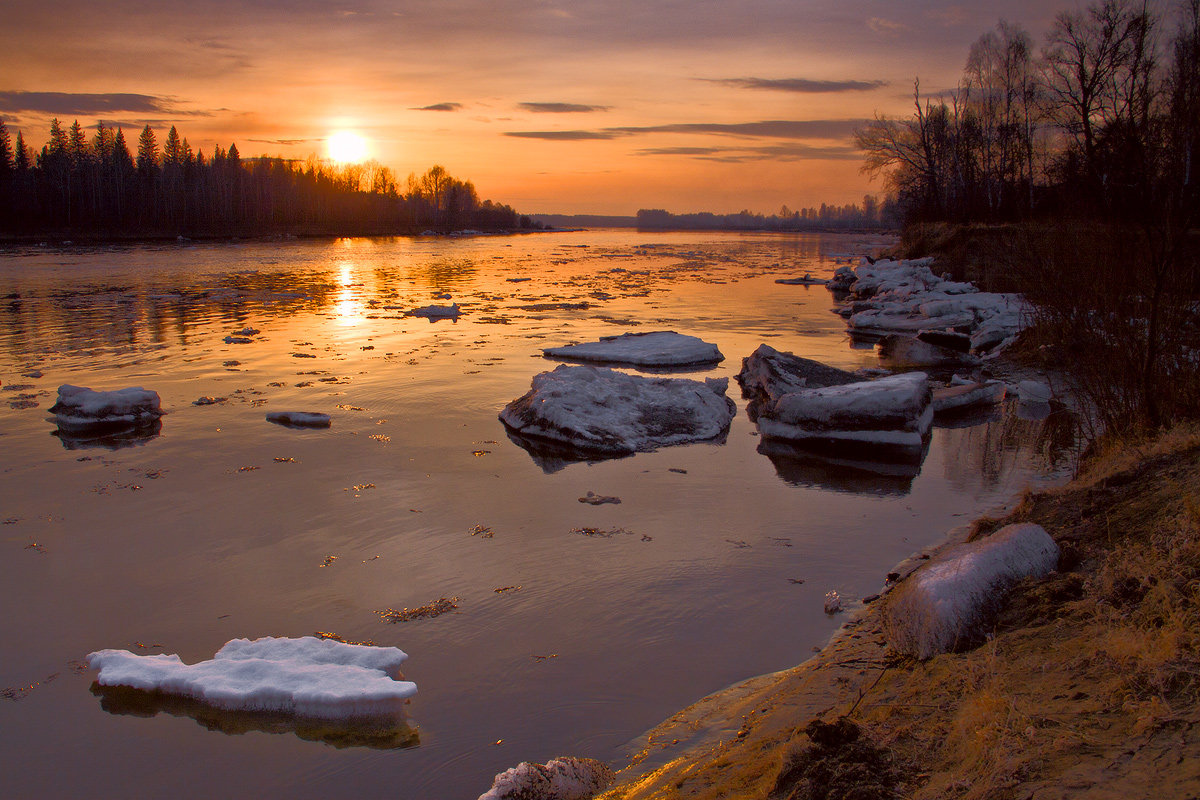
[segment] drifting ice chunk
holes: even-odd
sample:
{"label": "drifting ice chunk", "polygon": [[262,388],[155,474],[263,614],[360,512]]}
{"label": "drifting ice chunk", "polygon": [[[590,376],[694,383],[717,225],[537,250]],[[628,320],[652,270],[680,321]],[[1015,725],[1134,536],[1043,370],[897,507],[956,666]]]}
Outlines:
{"label": "drifting ice chunk", "polygon": [[404,313],[407,316],[422,317],[432,320],[443,319],[456,319],[460,316],[461,312],[456,303],[449,306],[443,306],[433,305],[410,310]]}
{"label": "drifting ice chunk", "polygon": [[851,373],[791,354],[777,351],[768,345],[762,344],[748,357],[743,359],[741,371],[736,377],[745,395],[773,401],[785,394],[805,388],[823,387],[856,383],[861,379]]}
{"label": "drifting ice chunk", "polygon": [[943,413],[983,405],[993,405],[1003,400],[1006,392],[1005,383],[998,381],[958,384],[952,382],[952,386],[934,389],[932,395],[932,405],[935,413]]}
{"label": "drifting ice chunk", "polygon": [[848,266],[840,266],[835,271],[833,278],[828,281],[826,285],[831,291],[848,291],[857,279],[854,269]]}
{"label": "drifting ice chunk", "polygon": [[1008,525],[987,538],[953,547],[914,573],[889,595],[884,614],[884,624],[890,644],[901,652],[924,659],[979,641],[986,625],[998,610],[1004,595],[1017,582],[1026,577],[1043,577],[1057,567],[1059,547],[1042,527],[1034,524]]}
{"label": "drifting ice chunk", "polygon": [[240,344],[253,343],[253,339],[241,336],[231,336],[233,335],[224,337],[224,343],[229,344]]}
{"label": "drifting ice chunk", "polygon": [[490,790],[480,796],[478,800],[587,800],[604,789],[612,782],[614,775],[610,767],[598,760],[559,756],[544,765],[526,762],[497,775]]}
{"label": "drifting ice chunk", "polygon": [[806,273],[803,277],[784,279],[777,279],[773,282],[783,285],[825,285],[829,282],[824,279],[814,278],[809,274]]}
{"label": "drifting ice chunk", "polygon": [[271,422],[290,426],[322,428],[331,426],[331,417],[327,414],[316,412],[305,412],[292,411],[288,412],[270,412],[266,414],[266,419]]}
{"label": "drifting ice chunk", "polygon": [[600,341],[543,349],[543,353],[547,356],[579,360],[629,364],[639,366],[680,366],[715,363],[724,359],[716,345],[705,342],[696,337],[680,334],[673,331],[655,331],[640,333],[628,333],[617,336],[601,337]]}
{"label": "drifting ice chunk", "polygon": [[417,692],[416,684],[400,680],[399,666],[408,656],[397,648],[353,645],[310,637],[295,639],[265,637],[257,640],[237,639],[228,642],[211,660],[187,665],[176,655],[138,655],[122,650],[102,650],[88,654],[89,665],[100,670],[96,683],[102,686],[119,686],[186,696],[226,710],[281,712],[306,717],[337,719],[395,715],[402,711],[405,701]]}
{"label": "drifting ice chunk", "polygon": [[875,380],[817,389],[802,389],[782,396],[761,411],[758,422],[762,436],[796,441],[815,440],[861,442],[915,449],[921,449],[932,422],[931,393],[927,376],[919,372],[894,375]]}
{"label": "drifting ice chunk", "polygon": [[163,415],[160,396],[156,392],[139,387],[134,387],[111,391],[96,391],[89,388],[63,384],[58,390],[58,401],[48,410],[56,416],[56,421],[60,429],[72,430],[100,426],[131,426],[149,424]]}
{"label": "drifting ice chunk", "polygon": [[725,396],[728,379],[708,379],[703,382],[685,379],[649,378],[597,367],[561,365],[554,370],[534,376],[531,391],[508,404],[498,418],[520,436],[562,442],[580,451],[615,456],[689,442],[717,439],[727,431],[735,411],[734,402]]}

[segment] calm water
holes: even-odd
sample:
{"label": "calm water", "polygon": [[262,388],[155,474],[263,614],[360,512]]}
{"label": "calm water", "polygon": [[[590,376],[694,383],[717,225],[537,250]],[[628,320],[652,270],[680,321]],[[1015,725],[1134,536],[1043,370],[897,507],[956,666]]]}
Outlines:
{"label": "calm water", "polygon": [[[16,250],[0,255],[0,590],[7,628],[0,647],[0,713],[0,764],[7,796],[231,796],[473,798],[509,765],[567,754],[618,760],[627,741],[709,691],[802,661],[839,623],[822,612],[822,595],[833,588],[852,600],[875,592],[892,564],[1033,482],[1055,478],[1066,466],[1052,460],[1045,427],[1006,413],[980,425],[937,429],[920,469],[765,456],[732,380],[739,411],[725,443],[677,447],[617,460],[565,464],[536,459],[506,437],[496,413],[553,364],[539,348],[633,330],[675,329],[717,343],[727,360],[688,377],[734,376],[742,358],[763,342],[844,368],[878,365],[873,350],[852,348],[825,288],[774,285],[773,278],[830,274],[839,262],[882,243],[866,236],[595,232],[452,240],[364,240]],[[404,673],[420,687],[410,713],[421,743],[409,749],[338,748],[289,733],[217,732],[180,713],[110,714],[88,690],[95,675],[77,662],[95,648],[127,648],[204,660],[234,636],[309,635],[318,630],[402,648],[411,655]],[[63,440],[46,412],[62,382],[107,389],[141,385],[159,391],[168,412],[156,437],[121,443]],[[387,625],[373,612],[460,597],[457,613]],[[269,410],[312,410],[334,415],[329,431],[292,431],[264,421]],[[447,293],[465,312],[457,322],[404,318],[401,310],[436,303]],[[261,330],[253,344],[225,344],[222,338],[247,325]],[[588,491],[621,497],[622,504],[593,507],[577,501]],[[586,527],[618,532],[606,538],[571,532]],[[204,395],[228,400],[205,407],[191,404]],[[476,524],[492,529],[492,538],[470,535]]]}

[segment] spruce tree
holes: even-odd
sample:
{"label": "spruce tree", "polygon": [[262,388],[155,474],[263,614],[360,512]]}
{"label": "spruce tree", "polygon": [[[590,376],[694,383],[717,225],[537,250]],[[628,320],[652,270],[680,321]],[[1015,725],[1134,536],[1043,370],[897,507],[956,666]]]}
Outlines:
{"label": "spruce tree", "polygon": [[6,179],[11,176],[15,169],[10,135],[3,121],[4,120],[0,120],[0,180]]}
{"label": "spruce tree", "polygon": [[23,132],[18,131],[16,142],[16,148],[14,161],[16,170],[20,175],[26,173],[31,169],[32,165],[31,151],[26,144],[23,137]]}
{"label": "spruce tree", "polygon": [[52,118],[48,141],[44,151],[50,159],[56,160],[67,156],[69,147],[68,139],[62,128],[61,124],[57,118]]}
{"label": "spruce tree", "polygon": [[89,156],[88,143],[77,118],[71,126],[68,141],[68,152],[72,167],[77,169],[84,165]]}
{"label": "spruce tree", "polygon": [[132,172],[134,168],[134,163],[125,138],[122,129],[118,127],[113,143],[112,162],[115,169],[120,173]]}
{"label": "spruce tree", "polygon": [[156,138],[151,127],[147,124],[141,133],[138,140],[137,169],[141,175],[152,175],[158,167],[158,148]]}
{"label": "spruce tree", "polygon": [[176,127],[172,126],[169,131],[164,146],[163,157],[164,167],[170,166],[177,167],[183,165],[183,151],[179,136]]}

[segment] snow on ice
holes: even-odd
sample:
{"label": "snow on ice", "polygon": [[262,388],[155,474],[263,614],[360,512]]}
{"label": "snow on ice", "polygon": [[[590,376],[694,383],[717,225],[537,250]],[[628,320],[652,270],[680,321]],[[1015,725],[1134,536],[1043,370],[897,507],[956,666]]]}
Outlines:
{"label": "snow on ice", "polygon": [[889,641],[897,650],[924,659],[976,642],[982,637],[986,625],[998,610],[1005,594],[1018,581],[1027,577],[1042,577],[1057,568],[1059,547],[1041,526],[1026,523],[1007,526],[988,537],[950,548],[915,572],[889,594],[884,614],[884,622]]}
{"label": "snow on ice", "polygon": [[517,766],[497,775],[490,790],[479,797],[478,800],[587,800],[610,785],[614,777],[613,771],[605,763],[592,759],[559,756],[543,765],[529,762],[522,762]]}
{"label": "snow on ice", "polygon": [[62,429],[80,429],[98,426],[138,425],[151,423],[163,415],[160,396],[156,392],[139,387],[133,387],[111,391],[97,391],[89,388],[63,384],[59,387],[57,402],[48,410],[55,415],[58,426]]}
{"label": "snow on ice", "polygon": [[748,357],[742,360],[742,369],[736,377],[746,396],[772,401],[785,394],[807,388],[825,387],[859,382],[860,378],[851,373],[785,352],[778,351],[763,343]]}
{"label": "snow on ice", "polygon": [[598,341],[543,349],[543,354],[551,357],[655,367],[682,366],[717,363],[724,359],[716,345],[705,342],[696,337],[677,333],[673,331],[652,331],[654,332],[627,333],[616,336],[601,337]]}
{"label": "snow on ice", "polygon": [[234,639],[221,648],[211,660],[186,665],[177,655],[136,655],[128,651],[110,649],[89,653],[88,664],[100,670],[97,681],[100,686],[122,686],[139,690],[185,696],[225,710],[286,713],[304,717],[339,719],[386,716],[400,713],[406,700],[418,692],[415,683],[400,680],[399,666],[408,656],[398,648],[356,645],[309,637],[295,639],[267,637],[254,640]]}
{"label": "snow on ice", "polygon": [[331,417],[327,414],[316,412],[282,411],[280,412],[270,412],[266,414],[266,419],[271,422],[288,426],[322,428],[331,426]]}
{"label": "snow on ice", "polygon": [[947,387],[934,388],[932,395],[932,405],[935,413],[944,413],[984,405],[993,405],[1003,400],[1006,393],[1006,385],[1000,381],[957,383]]}
{"label": "snow on ice", "polygon": [[582,451],[614,457],[676,444],[717,439],[726,433],[735,412],[735,404],[725,395],[728,379],[707,379],[703,382],[679,378],[652,378],[632,375],[601,367],[561,365],[554,370],[534,376],[530,392],[506,405],[498,418],[520,436],[563,443]]}
{"label": "snow on ice", "polygon": [[457,319],[461,313],[459,306],[455,303],[449,306],[431,305],[410,310],[405,312],[405,316],[423,317],[433,321],[440,319]]}

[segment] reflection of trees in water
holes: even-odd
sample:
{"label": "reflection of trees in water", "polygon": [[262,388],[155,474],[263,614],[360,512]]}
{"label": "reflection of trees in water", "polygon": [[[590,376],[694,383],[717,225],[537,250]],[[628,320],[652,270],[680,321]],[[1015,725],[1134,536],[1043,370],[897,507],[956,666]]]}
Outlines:
{"label": "reflection of trees in water", "polygon": [[1022,467],[1042,473],[1050,473],[1072,464],[1078,453],[1077,421],[1069,412],[1058,411],[1041,420],[1022,419],[1017,415],[1015,403],[1007,402],[997,418],[980,425],[937,429],[937,435],[942,439],[945,462],[945,478],[956,489],[964,490],[974,485],[992,488],[999,485],[1005,476]]}
{"label": "reflection of trees in water", "polygon": [[191,698],[118,686],[102,686],[94,682],[91,687],[92,694],[100,698],[102,709],[111,714],[150,718],[160,713],[191,718],[206,729],[232,735],[259,732],[274,734],[294,734],[304,740],[321,742],[337,748],[364,747],[375,749],[395,749],[419,746],[419,732],[410,726],[404,716],[345,721],[303,718],[281,713],[238,711],[219,709]]}

